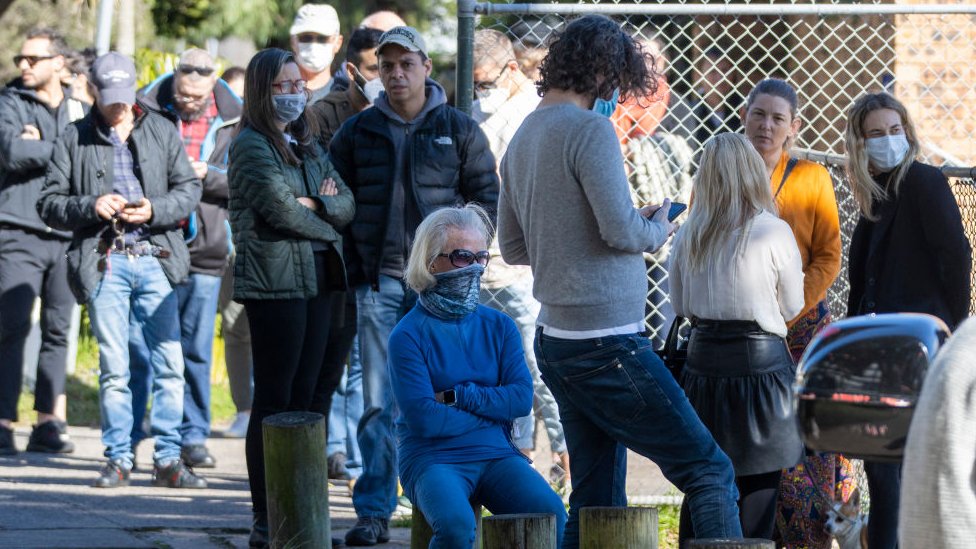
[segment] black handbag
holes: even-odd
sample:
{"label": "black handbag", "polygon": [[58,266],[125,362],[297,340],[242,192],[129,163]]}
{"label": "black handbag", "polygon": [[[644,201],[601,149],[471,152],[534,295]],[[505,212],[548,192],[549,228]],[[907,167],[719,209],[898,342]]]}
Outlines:
{"label": "black handbag", "polygon": [[675,317],[675,318],[670,328],[663,348],[656,352],[677,381],[678,381],[685,366],[687,359],[688,337],[688,328],[690,328],[690,323],[685,317]]}

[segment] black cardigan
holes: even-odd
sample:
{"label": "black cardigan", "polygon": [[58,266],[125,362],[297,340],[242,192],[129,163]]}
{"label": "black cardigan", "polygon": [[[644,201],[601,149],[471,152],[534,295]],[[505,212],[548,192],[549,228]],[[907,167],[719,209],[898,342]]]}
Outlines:
{"label": "black cardigan", "polygon": [[[930,314],[941,318],[952,330],[969,315],[970,299],[971,248],[964,231],[958,206],[945,177],[938,168],[914,161],[900,186],[898,196],[874,203],[874,212],[880,216],[876,223],[861,216],[853,233],[850,246],[848,275],[851,289],[848,301],[848,317],[871,313],[916,312]],[[876,179],[882,184],[881,177],[887,178],[887,173]]]}

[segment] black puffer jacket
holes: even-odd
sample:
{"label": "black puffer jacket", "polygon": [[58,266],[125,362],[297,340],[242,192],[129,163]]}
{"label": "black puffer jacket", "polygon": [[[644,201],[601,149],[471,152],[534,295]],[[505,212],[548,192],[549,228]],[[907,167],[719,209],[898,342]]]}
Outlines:
{"label": "black puffer jacket", "polygon": [[[54,234],[66,239],[70,237],[70,233],[52,230],[40,219],[35,208],[56,141],[70,122],[82,118],[89,110],[88,105],[70,98],[70,88],[64,87],[65,98],[56,110],[52,110],[39,99],[35,91],[23,87],[22,81],[18,78],[7,85],[0,94],[0,165],[2,172],[0,183],[0,222],[39,233]],[[20,138],[26,125],[32,125],[40,131],[40,140],[29,140]]]}
{"label": "black puffer jacket", "polygon": [[[200,160],[208,162],[208,171],[202,183],[202,196],[196,211],[197,228],[195,237],[188,243],[191,261],[191,272],[221,277],[226,267],[229,250],[228,220],[228,178],[229,148],[242,112],[242,101],[222,79],[218,79],[213,89],[214,99],[218,115],[213,121],[203,145]],[[179,123],[179,117],[174,106],[174,76],[168,73],[140,90],[140,105],[167,118],[175,125]]]}
{"label": "black puffer jacket", "polygon": [[[98,250],[104,231],[110,230],[109,223],[96,214],[94,205],[98,197],[112,192],[114,178],[113,169],[113,146],[108,136],[97,121],[97,110],[93,110],[85,118],[68,126],[56,145],[37,209],[42,219],[53,228],[74,233],[67,253],[69,286],[80,304],[88,302],[102,275],[97,267],[102,254]],[[181,139],[172,123],[156,114],[146,113],[138,116],[130,136],[137,176],[141,182],[144,194],[152,206],[152,216],[147,225],[152,243],[170,252],[170,256],[159,260],[168,279],[173,286],[186,279],[189,271],[189,256],[179,224],[196,206],[201,196],[201,185],[188,161]]]}
{"label": "black puffer jacket", "polygon": [[[442,104],[429,109],[409,139],[408,163],[410,167],[406,185],[422,218],[440,208],[475,202],[485,207],[494,219],[497,206],[499,183],[495,161],[483,132],[472,118],[452,107]],[[330,148],[333,165],[352,191],[356,204],[356,216],[347,231],[346,264],[351,284],[369,283],[377,288],[395,175],[397,157],[388,117],[375,105],[349,119],[334,136]],[[405,227],[411,236],[416,227]]]}

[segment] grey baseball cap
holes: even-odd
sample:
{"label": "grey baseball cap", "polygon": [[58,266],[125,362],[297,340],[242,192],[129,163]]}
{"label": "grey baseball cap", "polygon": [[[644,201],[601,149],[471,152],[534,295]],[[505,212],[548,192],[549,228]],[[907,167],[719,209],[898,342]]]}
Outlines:
{"label": "grey baseball cap", "polygon": [[384,47],[390,44],[396,44],[411,52],[420,52],[425,58],[429,57],[427,53],[425,42],[417,30],[408,26],[399,26],[391,29],[381,35],[376,51],[377,56]]}
{"label": "grey baseball cap", "polygon": [[128,56],[115,52],[109,52],[95,59],[91,69],[92,82],[98,91],[100,103],[104,105],[119,103],[133,105],[136,101],[136,71],[134,63]]}

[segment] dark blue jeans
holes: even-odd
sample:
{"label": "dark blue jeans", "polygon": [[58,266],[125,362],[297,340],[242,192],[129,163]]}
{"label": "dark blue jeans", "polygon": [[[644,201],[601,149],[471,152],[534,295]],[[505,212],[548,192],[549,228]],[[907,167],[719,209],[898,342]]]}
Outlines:
{"label": "dark blue jeans", "polygon": [[565,340],[544,335],[540,329],[536,334],[535,351],[543,378],[557,400],[569,450],[572,481],[569,516],[562,549],[574,549],[579,545],[578,515],[580,507],[599,506],[625,506],[626,449],[631,449],[655,462],[668,480],[684,492],[690,507],[696,538],[741,537],[737,504],[738,494],[731,462],[702,423],[682,390],[652,349],[650,341],[636,334],[584,340]]}
{"label": "dark blue jeans", "polygon": [[898,545],[897,533],[900,502],[901,472],[901,464],[869,461],[864,461],[864,469],[867,477],[869,492],[871,498],[868,525],[868,537],[871,549],[896,549]]}

